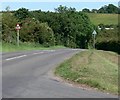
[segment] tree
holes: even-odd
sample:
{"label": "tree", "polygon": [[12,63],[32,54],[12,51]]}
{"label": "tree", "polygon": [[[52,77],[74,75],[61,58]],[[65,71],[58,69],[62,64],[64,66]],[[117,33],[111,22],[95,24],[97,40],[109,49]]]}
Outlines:
{"label": "tree", "polygon": [[21,32],[20,30],[21,35],[20,38],[22,42],[30,42],[37,43],[41,44],[45,46],[50,46],[54,45],[54,34],[53,30],[49,27],[47,23],[41,23],[38,21],[34,19],[28,18],[22,22]]}
{"label": "tree", "polygon": [[96,9],[92,9],[91,13],[92,12],[93,13],[97,13],[99,11]]}
{"label": "tree", "polygon": [[109,4],[107,8],[108,13],[118,13],[118,11],[119,9],[115,6],[113,4]]}
{"label": "tree", "polygon": [[21,20],[23,20],[29,17],[30,17],[30,11],[29,13],[28,9],[24,8],[21,8],[19,9],[14,13],[15,17]]}
{"label": "tree", "polygon": [[120,9],[112,4],[107,5],[109,6],[106,5],[102,7],[97,11],[100,13],[118,13],[119,10]]}
{"label": "tree", "polygon": [[8,5],[6,8],[7,13],[8,12],[10,11],[10,7]]}
{"label": "tree", "polygon": [[90,10],[86,8],[85,8],[81,11],[83,12],[90,13]]}
{"label": "tree", "polygon": [[10,7],[9,9],[9,7],[6,8],[7,12],[5,13],[3,13],[2,18],[2,39],[7,42],[12,43],[15,41],[16,41],[16,32],[15,28],[18,21],[13,15],[13,14],[9,12]]}
{"label": "tree", "polygon": [[[20,34],[20,38],[21,42],[32,42],[41,44],[45,46],[59,45],[63,45],[69,47],[76,48],[86,48],[86,44],[89,42],[93,30],[93,26],[90,21],[89,17],[85,13],[76,11],[76,9],[71,7],[69,8],[62,5],[55,9],[56,12],[52,12],[48,11],[49,12],[44,12],[40,10],[33,11],[29,11],[25,9],[23,11],[23,8],[18,10],[14,12],[14,14],[19,21],[19,23],[21,27]],[[25,14],[26,12],[26,16]],[[30,14],[32,15],[29,15]],[[87,43],[86,42],[87,40]]]}
{"label": "tree", "polygon": [[64,6],[60,5],[59,7],[55,9],[56,12],[60,13],[64,13],[69,10],[68,9],[66,6]]}
{"label": "tree", "polygon": [[107,10],[107,5],[106,5],[102,7],[97,11],[100,13],[108,13]]}
{"label": "tree", "polygon": [[71,8],[67,9],[71,12],[76,12],[76,9],[74,8],[69,7]]}
{"label": "tree", "polygon": [[54,40],[54,34],[53,30],[49,27],[47,23],[41,23],[39,27],[40,27],[39,36],[39,43],[44,45],[45,46],[53,46],[55,41],[54,42],[55,38]]}

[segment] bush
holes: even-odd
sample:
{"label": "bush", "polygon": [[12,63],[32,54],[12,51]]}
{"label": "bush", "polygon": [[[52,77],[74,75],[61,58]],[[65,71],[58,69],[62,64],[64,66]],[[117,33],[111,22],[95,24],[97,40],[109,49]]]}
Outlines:
{"label": "bush", "polygon": [[119,55],[120,53],[120,43],[113,41],[109,41],[111,42],[101,42],[96,44],[96,48],[99,49],[105,50],[108,51],[113,51],[118,53]]}
{"label": "bush", "polygon": [[96,48],[99,49],[110,51],[114,51],[115,52],[120,53],[120,40],[118,39],[119,33],[117,28],[116,28],[112,30],[104,30],[99,33],[96,38]]}

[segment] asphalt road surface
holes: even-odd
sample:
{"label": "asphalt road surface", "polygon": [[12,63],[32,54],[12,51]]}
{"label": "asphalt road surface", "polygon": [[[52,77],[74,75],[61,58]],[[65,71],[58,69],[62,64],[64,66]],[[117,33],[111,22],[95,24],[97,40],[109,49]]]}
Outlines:
{"label": "asphalt road surface", "polygon": [[60,63],[69,58],[75,54],[81,51],[83,51],[79,49],[61,49],[57,50],[43,50],[27,51],[21,52],[3,53],[2,56],[2,97],[5,98],[117,98],[117,96],[115,95],[99,92],[95,90],[88,90],[76,87],[71,85],[54,79],[54,78],[51,73],[53,69],[59,65]]}

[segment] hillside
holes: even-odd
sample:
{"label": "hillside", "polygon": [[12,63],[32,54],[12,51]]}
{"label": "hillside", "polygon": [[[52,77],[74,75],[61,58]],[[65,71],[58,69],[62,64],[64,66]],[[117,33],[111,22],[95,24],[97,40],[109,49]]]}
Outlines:
{"label": "hillside", "polygon": [[107,25],[116,24],[114,25],[118,24],[118,14],[102,14],[98,13],[100,14],[96,13],[87,13],[87,14],[90,18],[91,22],[96,25],[101,24],[101,23],[105,25]]}

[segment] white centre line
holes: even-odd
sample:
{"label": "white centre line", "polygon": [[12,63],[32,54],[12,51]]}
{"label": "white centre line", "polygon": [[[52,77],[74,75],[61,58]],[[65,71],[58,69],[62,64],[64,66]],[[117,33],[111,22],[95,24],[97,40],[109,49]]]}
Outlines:
{"label": "white centre line", "polygon": [[6,61],[7,61],[20,58],[27,56],[28,55],[23,55],[19,56],[6,59]]}
{"label": "white centre line", "polygon": [[36,52],[38,53],[33,53],[33,55],[45,53],[43,52]]}
{"label": "white centre line", "polygon": [[42,51],[49,52],[53,52],[57,50],[44,50]]}

